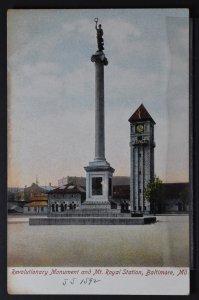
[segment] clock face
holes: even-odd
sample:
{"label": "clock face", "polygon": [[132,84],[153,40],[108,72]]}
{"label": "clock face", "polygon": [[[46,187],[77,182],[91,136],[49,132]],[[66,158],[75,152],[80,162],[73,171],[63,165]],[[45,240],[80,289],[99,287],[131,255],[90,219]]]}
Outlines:
{"label": "clock face", "polygon": [[140,124],[136,125],[136,132],[138,133],[142,133],[144,130],[144,125],[143,124]]}

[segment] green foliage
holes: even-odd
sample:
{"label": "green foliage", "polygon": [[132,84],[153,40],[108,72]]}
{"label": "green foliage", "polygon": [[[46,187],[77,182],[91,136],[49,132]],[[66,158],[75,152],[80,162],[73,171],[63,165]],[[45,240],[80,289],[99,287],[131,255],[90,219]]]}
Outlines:
{"label": "green foliage", "polygon": [[144,196],[146,200],[150,203],[151,211],[155,213],[159,208],[161,202],[162,190],[162,180],[159,179],[159,177],[154,177],[154,179],[147,184],[144,191]]}

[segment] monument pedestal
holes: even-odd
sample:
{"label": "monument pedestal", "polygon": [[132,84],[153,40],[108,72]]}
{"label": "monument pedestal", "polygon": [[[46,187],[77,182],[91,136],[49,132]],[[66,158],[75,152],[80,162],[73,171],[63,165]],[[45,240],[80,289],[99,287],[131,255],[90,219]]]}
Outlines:
{"label": "monument pedestal", "polygon": [[97,159],[89,163],[89,166],[84,167],[85,171],[86,169],[86,200],[82,205],[82,209],[110,209],[110,201],[112,198],[112,193],[113,189],[112,184],[112,178],[114,170],[106,160],[97,160]]}

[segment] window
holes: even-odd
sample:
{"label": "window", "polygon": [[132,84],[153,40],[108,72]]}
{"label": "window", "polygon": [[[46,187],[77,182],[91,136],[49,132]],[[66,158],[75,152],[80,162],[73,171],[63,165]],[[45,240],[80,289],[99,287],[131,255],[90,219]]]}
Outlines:
{"label": "window", "polygon": [[92,180],[92,195],[102,195],[102,177],[93,177]]}
{"label": "window", "polygon": [[140,205],[139,207],[139,211],[141,211],[142,207]]}
{"label": "window", "polygon": [[142,192],[140,188],[139,191],[140,194]]}
{"label": "window", "polygon": [[44,207],[41,207],[41,212],[45,211],[44,210]]}
{"label": "window", "polygon": [[136,210],[136,206],[134,206],[134,210]]}
{"label": "window", "polygon": [[142,136],[138,136],[137,138],[138,140],[142,140]]}

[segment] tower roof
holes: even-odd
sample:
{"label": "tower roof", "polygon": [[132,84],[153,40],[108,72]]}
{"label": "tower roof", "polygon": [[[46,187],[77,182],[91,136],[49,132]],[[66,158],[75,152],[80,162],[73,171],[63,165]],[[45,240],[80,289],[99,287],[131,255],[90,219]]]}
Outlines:
{"label": "tower roof", "polygon": [[148,121],[146,120],[152,121],[155,125],[155,122],[152,118],[151,116],[146,109],[142,103],[139,107],[128,120],[130,123],[142,121]]}

